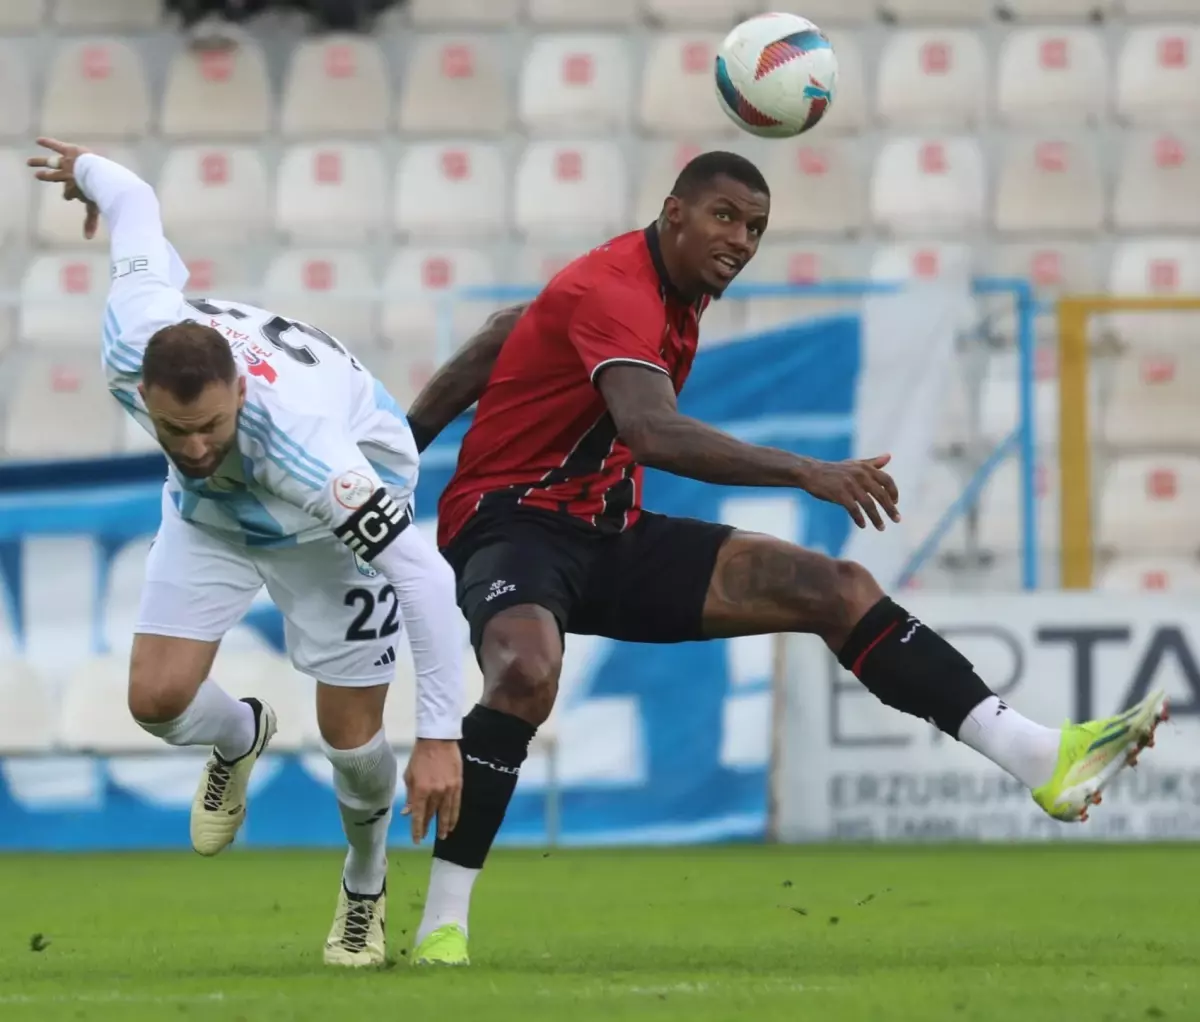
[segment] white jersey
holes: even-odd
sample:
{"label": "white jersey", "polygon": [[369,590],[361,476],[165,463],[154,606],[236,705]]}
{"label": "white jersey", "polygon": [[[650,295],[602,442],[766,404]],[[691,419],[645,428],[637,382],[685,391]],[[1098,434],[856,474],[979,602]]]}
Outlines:
{"label": "white jersey", "polygon": [[232,301],[187,299],[182,292],[187,276],[180,259],[163,235],[157,200],[149,186],[117,164],[89,154],[76,161],[76,176],[84,193],[98,202],[110,225],[114,271],[104,322],[103,361],[112,394],[152,436],[155,432],[138,389],[145,346],[159,329],[188,319],[217,330],[228,339],[246,386],[246,400],[239,417],[236,448],[212,477],[196,481],[171,468],[166,489],[184,519],[234,542],[254,546],[291,545],[326,536],[360,506],[363,495],[383,486],[400,509],[408,508],[418,478],[418,454],[403,413],[382,385],[336,340],[317,328],[262,309]]}

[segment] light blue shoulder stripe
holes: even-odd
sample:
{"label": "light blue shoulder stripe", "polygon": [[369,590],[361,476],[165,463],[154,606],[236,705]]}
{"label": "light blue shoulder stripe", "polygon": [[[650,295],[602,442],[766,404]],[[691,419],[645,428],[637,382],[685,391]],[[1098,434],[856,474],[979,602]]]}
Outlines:
{"label": "light blue shoulder stripe", "polygon": [[323,488],[324,482],[310,473],[306,466],[298,465],[284,458],[272,445],[272,437],[265,433],[261,425],[243,415],[239,427],[246,435],[255,440],[263,447],[265,457],[298,481],[312,489],[318,490]]}
{"label": "light blue shoulder stripe", "polygon": [[258,419],[259,423],[266,429],[278,440],[281,447],[289,450],[298,459],[306,463],[325,478],[333,472],[328,465],[308,453],[295,441],[289,437],[279,426],[275,424],[266,410],[259,406],[247,402],[242,411],[247,412]]}

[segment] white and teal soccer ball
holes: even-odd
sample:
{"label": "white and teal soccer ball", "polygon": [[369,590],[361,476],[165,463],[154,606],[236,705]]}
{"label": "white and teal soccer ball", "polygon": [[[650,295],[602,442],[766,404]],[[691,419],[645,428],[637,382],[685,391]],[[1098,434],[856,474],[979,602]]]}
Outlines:
{"label": "white and teal soccer ball", "polygon": [[725,39],[716,58],[715,78],[718,98],[726,114],[742,129],[754,135],[776,138],[796,136],[815,127],[828,112],[836,96],[838,73],[837,57],[828,39],[815,24],[795,14],[773,13],[752,18],[738,25]]}

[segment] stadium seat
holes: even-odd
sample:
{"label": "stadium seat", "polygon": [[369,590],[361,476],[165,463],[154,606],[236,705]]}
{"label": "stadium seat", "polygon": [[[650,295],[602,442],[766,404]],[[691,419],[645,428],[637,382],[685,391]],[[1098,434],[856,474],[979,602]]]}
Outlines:
{"label": "stadium seat", "polygon": [[991,5],[985,0],[883,0],[879,5],[884,16],[902,21],[960,22],[966,21],[975,22],[987,19]]}
{"label": "stadium seat", "polygon": [[412,238],[435,237],[440,238],[496,236],[505,230],[509,198],[502,152],[498,146],[479,142],[424,143],[410,147],[404,153],[397,170],[394,192],[394,223],[399,231]]}
{"label": "stadium seat", "polygon": [[270,204],[266,172],[257,149],[248,147],[226,148],[211,146],[187,146],[170,152],[163,166],[158,189],[164,225],[168,236],[180,244],[235,245],[256,240],[269,228]]}
{"label": "stadium seat", "polygon": [[870,272],[871,279],[879,281],[934,281],[958,266],[974,267],[974,256],[969,246],[962,244],[949,244],[933,241],[916,241],[907,243],[895,244],[878,248],[873,257]]}
{"label": "stadium seat", "polygon": [[1106,115],[1109,105],[1109,67],[1103,38],[1091,28],[1019,28],[1005,38],[999,57],[997,108],[1002,118],[1018,128],[1038,124],[1064,125],[1073,122],[1096,122]]}
{"label": "stadium seat", "polygon": [[[1016,458],[1008,458],[1000,465],[985,485],[979,499],[976,536],[980,547],[995,554],[1016,554],[1024,548],[1022,476],[1022,466]],[[1042,551],[1060,546],[1060,508],[1059,491],[1060,471],[1056,460],[1043,454],[1038,458],[1034,479],[1037,519],[1038,546]]]}
{"label": "stadium seat", "polygon": [[261,47],[250,37],[241,38],[236,48],[218,49],[184,48],[174,55],[168,70],[160,116],[161,133],[168,138],[229,138],[260,137],[272,128],[272,98],[265,57]]}
{"label": "stadium seat", "polygon": [[[497,279],[493,260],[477,248],[457,248],[409,247],[397,251],[385,275],[382,335],[388,345],[395,348],[425,345],[431,337],[441,342],[442,354],[447,355],[481,325],[498,304],[495,300],[481,301],[455,300],[446,305],[439,305],[439,301],[460,288],[495,286]],[[449,336],[442,334],[448,326]]]}
{"label": "stadium seat", "polygon": [[6,0],[0,7],[0,33],[17,33],[39,28],[46,11],[48,0]]}
{"label": "stadium seat", "polygon": [[[658,218],[665,199],[683,167],[701,153],[717,149],[738,148],[725,140],[712,140],[700,141],[679,139],[648,142],[642,145],[637,172],[634,176],[637,183],[634,218],[636,225],[647,225]],[[775,230],[777,206],[772,205],[771,230]]]}
{"label": "stadium seat", "polygon": [[600,27],[634,25],[639,19],[638,0],[528,0],[528,16],[535,25],[558,26],[589,26]]}
{"label": "stadium seat", "polygon": [[439,363],[436,338],[432,333],[418,343],[410,342],[406,347],[373,351],[364,361],[370,371],[385,387],[402,409],[407,409],[417,395],[432,376]]}
{"label": "stadium seat", "polygon": [[[808,285],[857,276],[852,269],[852,255],[845,247],[833,245],[815,245],[805,241],[791,244],[767,242],[760,247],[759,252],[738,278],[738,283],[765,285]],[[783,324],[809,318],[834,314],[856,304],[854,298],[848,301],[810,295],[793,297],[757,297],[746,300],[745,327],[748,332],[771,329]],[[719,304],[728,305],[733,303],[727,299]]]}
{"label": "stadium seat", "polygon": [[1197,12],[1195,0],[1121,0],[1122,11],[1129,17],[1138,17],[1175,15],[1182,16],[1195,16]]}
{"label": "stadium seat", "polygon": [[530,132],[542,134],[604,132],[622,127],[627,123],[631,98],[632,73],[625,39],[619,35],[573,34],[535,37],[526,57],[520,79],[519,102],[519,119]]}
{"label": "stadium seat", "polygon": [[[21,247],[27,238],[29,215],[29,197],[32,189],[33,179],[18,150],[0,150],[0,195],[7,196],[6,201],[0,203],[0,243],[7,248]],[[56,191],[61,203],[61,191],[47,188],[46,191]]]}
{"label": "stadium seat", "polygon": [[50,750],[57,740],[57,712],[47,683],[25,660],[11,659],[0,663],[0,756],[10,755],[33,754]]}
{"label": "stadium seat", "polygon": [[838,56],[839,70],[838,88],[834,103],[821,123],[822,134],[859,132],[868,125],[868,84],[871,79],[865,64],[859,37],[855,32],[833,28],[825,32]]}
{"label": "stadium seat", "polygon": [[89,658],[68,675],[62,692],[59,723],[59,743],[66,750],[104,755],[114,755],[126,753],[158,753],[166,750],[163,741],[140,728],[130,714],[127,695],[129,670],[128,657],[116,655],[102,655]]}
{"label": "stadium seat", "polygon": [[[804,0],[804,16],[820,26],[825,26],[831,24],[860,23],[871,20],[874,16],[874,0]],[[781,7],[779,0],[760,0],[760,13],[773,13]]]}
{"label": "stadium seat", "polygon": [[280,252],[268,265],[263,286],[263,304],[269,308],[283,310],[286,315],[321,328],[343,342],[354,352],[376,343],[378,335],[376,308],[377,286],[366,257],[359,252],[315,249],[297,249]]}
{"label": "stadium seat", "polygon": [[[75,248],[87,243],[83,235],[84,210],[77,202],[65,202],[62,197],[61,189],[39,185],[33,190],[37,208],[34,236],[39,245],[44,247]],[[93,146],[94,151],[138,173],[141,172],[136,154],[132,149],[117,147]],[[109,238],[107,224],[102,217],[93,244],[106,246]]]}
{"label": "stadium seat", "polygon": [[607,240],[607,236],[601,233],[590,237],[541,240],[524,245],[518,251],[515,263],[507,276],[508,282],[514,285],[541,288],[554,276],[573,261]]}
{"label": "stadium seat", "polygon": [[[1005,441],[1017,428],[1020,422],[1020,365],[1017,351],[1005,351],[989,357],[978,400],[980,435],[987,446],[992,449]],[[1040,349],[1035,366],[1034,402],[1035,438],[1038,445],[1049,446],[1056,444],[1059,434],[1059,387],[1056,356],[1052,349]]]}
{"label": "stadium seat", "polygon": [[1101,163],[1096,143],[1093,139],[1043,134],[1006,140],[997,188],[994,218],[995,228],[1004,233],[1059,233],[1090,234],[1103,230],[1106,213],[1106,200]]}
{"label": "stadium seat", "polygon": [[0,39],[0,95],[5,99],[0,105],[0,137],[20,137],[24,145],[30,129],[32,105],[32,77],[27,60],[16,42]]}
{"label": "stadium seat", "polygon": [[794,141],[780,141],[770,147],[763,165],[763,172],[772,189],[770,234],[792,234],[853,235],[863,228],[867,219],[865,198],[866,184],[860,163],[860,154],[856,143],[833,136],[823,139],[819,135]]}
{"label": "stadium seat", "polygon": [[1200,115],[1200,26],[1180,24],[1168,26],[1149,26],[1132,28],[1127,35],[1117,62],[1116,107],[1118,114],[1128,122],[1140,124],[1193,123]]}
{"label": "stadium seat", "polygon": [[279,168],[275,203],[277,227],[292,239],[324,243],[354,241],[383,232],[387,227],[379,211],[386,206],[388,187],[380,154],[374,146],[363,144],[299,144],[287,150]]}
{"label": "stadium seat", "polygon": [[644,0],[644,10],[653,23],[674,27],[708,27],[730,29],[745,15],[752,12],[750,0]]}
{"label": "stadium seat", "polygon": [[54,0],[53,14],[55,24],[71,31],[112,31],[125,32],[154,29],[162,19],[163,7],[162,0]]}
{"label": "stadium seat", "polygon": [[732,122],[723,112],[714,95],[713,70],[716,52],[722,40],[718,34],[693,33],[659,35],[650,41],[643,69],[638,121],[644,129],[664,135],[731,134],[735,129]]}
{"label": "stadium seat", "polygon": [[7,404],[3,446],[9,458],[27,459],[100,456],[112,453],[118,447],[120,407],[109,392],[97,350],[99,346],[93,333],[91,350],[27,353],[23,359],[18,384]]}
{"label": "stadium seat", "polygon": [[61,254],[42,254],[35,257],[29,265],[21,285],[21,306],[18,333],[24,342],[37,347],[78,348],[91,353],[96,363],[110,275],[108,255],[94,252]]}
{"label": "stadium seat", "polygon": [[1095,588],[1102,592],[1122,594],[1149,593],[1168,593],[1179,596],[1200,596],[1200,565],[1194,560],[1185,560],[1175,556],[1114,557],[1097,574]]}
{"label": "stadium seat", "polygon": [[[1039,238],[1033,241],[1001,244],[994,249],[988,262],[989,276],[1026,279],[1032,284],[1039,299],[1049,302],[1064,294],[1094,294],[1099,290],[1101,282],[1098,253],[1095,245],[1077,241],[1070,242],[1047,238]],[[1016,343],[1017,320],[1013,300],[1009,295],[988,299],[990,331],[1010,343]],[[1057,343],[1057,324],[1052,316],[1038,316],[1034,322],[1040,343]]]}
{"label": "stadium seat", "polygon": [[1143,450],[1200,448],[1200,360],[1189,350],[1169,349],[1155,352],[1151,350],[1132,352],[1112,361],[1110,387],[1103,417],[1103,436],[1108,447],[1128,451]]}
{"label": "stadium seat", "polygon": [[455,26],[504,26],[516,21],[519,16],[520,0],[411,0],[409,10],[413,24],[420,27]]}
{"label": "stadium seat", "polygon": [[186,294],[201,297],[220,296],[254,303],[256,289],[258,282],[250,271],[244,249],[181,243],[177,248],[189,271],[189,277],[185,290]]}
{"label": "stadium seat", "polygon": [[515,219],[518,228],[528,237],[571,236],[594,233],[615,233],[627,226],[627,176],[620,149],[616,145],[603,142],[546,142],[534,142],[525,149],[516,174]]}
{"label": "stadium seat", "polygon": [[1126,135],[1122,140],[1120,169],[1113,205],[1113,224],[1118,230],[1130,232],[1181,231],[1200,227],[1200,137],[1194,134],[1186,136],[1163,132],[1137,132]]}
{"label": "stadium seat", "polygon": [[390,122],[391,83],[380,45],[373,38],[334,34],[303,42],[293,50],[284,85],[280,117],[280,132],[286,137],[327,137],[343,135],[376,135],[387,130]]}
{"label": "stadium seat", "polygon": [[[1154,238],[1128,242],[1119,246],[1114,253],[1109,284],[1109,292],[1117,296],[1185,297],[1200,294],[1200,244],[1183,238]],[[1188,312],[1116,313],[1106,318],[1109,328],[1124,344],[1144,350],[1161,350],[1162,346],[1177,347],[1193,344],[1200,329],[1200,313]]]}
{"label": "stadium seat", "polygon": [[210,675],[225,691],[236,698],[255,697],[265,701],[276,711],[279,729],[269,745],[272,752],[297,752],[305,748],[317,748],[316,687],[312,678],[297,672],[287,658],[270,652],[230,651],[220,650]]}
{"label": "stadium seat", "polygon": [[886,142],[876,159],[871,186],[872,217],[878,226],[895,234],[922,234],[961,233],[979,228],[983,221],[986,189],[984,158],[978,142],[971,138],[903,138]]}
{"label": "stadium seat", "polygon": [[1109,13],[1113,5],[1113,0],[1002,0],[1001,9],[1011,16],[1022,19],[1075,20],[1081,21],[1089,19],[1096,15]]}
{"label": "stadium seat", "polygon": [[512,116],[509,97],[509,85],[504,56],[506,51],[501,37],[473,36],[447,37],[419,36],[407,61],[405,78],[397,110],[399,128],[406,132],[447,135],[466,134],[493,135],[502,134],[508,129]]}
{"label": "stadium seat", "polygon": [[1102,553],[1147,554],[1171,553],[1192,555],[1200,550],[1200,517],[1194,512],[1200,497],[1200,460],[1185,456],[1148,455],[1113,459],[1101,476],[1097,529],[1097,546]]}
{"label": "stadium seat", "polygon": [[67,139],[133,138],[146,135],[150,124],[150,108],[144,69],[138,53],[127,43],[113,39],[87,39],[60,44],[50,65],[42,110],[41,131],[49,136]]}
{"label": "stadium seat", "polygon": [[988,85],[988,61],[979,35],[967,29],[910,29],[889,33],[881,56],[876,95],[876,113],[882,122],[893,127],[943,127],[953,129],[969,127],[979,122],[983,116]]}

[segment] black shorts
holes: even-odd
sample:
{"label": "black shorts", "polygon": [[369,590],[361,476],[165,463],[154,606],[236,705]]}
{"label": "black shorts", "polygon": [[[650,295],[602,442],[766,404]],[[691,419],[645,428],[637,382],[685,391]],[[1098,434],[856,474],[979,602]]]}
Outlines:
{"label": "black shorts", "polygon": [[457,600],[470,626],[472,644],[478,654],[485,624],[497,613],[513,605],[534,604],[551,611],[564,633],[586,634],[633,642],[670,643],[702,640],[702,612],[719,550],[733,530],[730,526],[643,512],[636,523],[624,532],[605,534],[566,514],[536,509],[518,508],[477,514],[443,552],[457,574]]}

